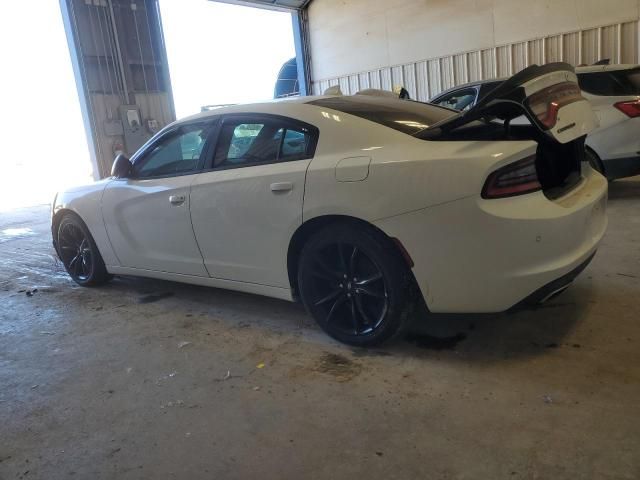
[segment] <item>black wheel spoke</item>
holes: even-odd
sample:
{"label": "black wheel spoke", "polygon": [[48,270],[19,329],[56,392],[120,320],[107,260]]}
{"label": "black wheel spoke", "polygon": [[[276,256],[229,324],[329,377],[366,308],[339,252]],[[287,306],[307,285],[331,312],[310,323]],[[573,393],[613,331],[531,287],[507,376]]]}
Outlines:
{"label": "black wheel spoke", "polygon": [[357,309],[365,324],[370,325],[376,324],[374,323],[376,322],[371,321],[369,317],[364,308],[364,306],[362,302],[362,298],[360,295],[356,295],[355,300],[355,302]]}
{"label": "black wheel spoke", "polygon": [[357,292],[360,293],[373,297],[380,298],[386,298],[386,293],[384,292],[377,292],[367,287],[359,286]]}
{"label": "black wheel spoke", "polygon": [[382,279],[383,278],[382,273],[379,271],[368,277],[361,279],[359,279],[355,284],[361,287],[362,286],[368,285]]}
{"label": "black wheel spoke", "polygon": [[346,296],[341,296],[337,298],[326,317],[326,323],[329,324],[333,317],[337,308],[343,304],[346,300]]}
{"label": "black wheel spoke", "polygon": [[344,253],[344,245],[342,244],[337,244],[338,251],[340,262],[340,264],[344,273],[345,274],[349,275],[349,270],[347,262]]}
{"label": "black wheel spoke", "polygon": [[68,265],[69,269],[74,268],[75,268],[75,264],[76,264],[80,257],[80,253],[73,257],[73,258],[69,263]]}
{"label": "black wheel spoke", "polygon": [[322,278],[329,281],[335,282],[335,281],[343,278],[343,275],[341,273],[334,270],[329,267],[320,259],[316,259],[315,263],[319,270],[314,270],[313,275],[319,278]]}
{"label": "black wheel spoke", "polygon": [[82,261],[77,261],[83,258],[79,255],[80,256],[76,257],[76,261],[74,267],[74,272],[76,276],[80,277],[80,276],[82,272]]}
{"label": "black wheel spoke", "polygon": [[343,293],[342,289],[337,288],[319,300],[314,303],[314,305],[318,306],[335,299],[340,295]]}
{"label": "black wheel spoke", "polygon": [[359,251],[357,246],[354,246],[350,257],[349,264],[349,273],[350,275],[354,275],[356,271],[356,261]]}
{"label": "black wheel spoke", "polygon": [[353,297],[352,297],[348,300],[350,300],[350,307],[352,320],[353,324],[354,334],[358,335],[359,331],[359,326],[358,315],[356,311],[356,306]]}
{"label": "black wheel spoke", "polygon": [[[90,257],[89,253],[86,253],[82,258],[82,273],[85,277],[89,275],[90,271]],[[87,257],[89,257],[89,261],[88,259]]]}

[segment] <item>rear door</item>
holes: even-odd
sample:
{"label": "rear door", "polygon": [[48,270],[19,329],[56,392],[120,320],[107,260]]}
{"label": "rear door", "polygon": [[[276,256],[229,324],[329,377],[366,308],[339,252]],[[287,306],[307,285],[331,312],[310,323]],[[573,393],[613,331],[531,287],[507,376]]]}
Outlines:
{"label": "rear door", "polygon": [[215,153],[206,171],[198,175],[191,188],[191,215],[194,231],[209,275],[216,278],[288,288],[287,253],[290,238],[301,223],[306,172],[314,153],[318,135],[316,128],[285,117],[257,115],[229,115],[223,118],[216,142]]}

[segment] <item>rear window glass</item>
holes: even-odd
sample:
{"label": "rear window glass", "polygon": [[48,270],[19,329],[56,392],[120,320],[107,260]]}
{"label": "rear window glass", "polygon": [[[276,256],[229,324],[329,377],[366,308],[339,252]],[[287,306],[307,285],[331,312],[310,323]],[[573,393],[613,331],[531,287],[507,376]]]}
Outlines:
{"label": "rear window glass", "polygon": [[361,95],[326,98],[313,101],[310,104],[335,110],[371,121],[410,135],[413,135],[440,121],[458,113],[445,108],[413,101]]}
{"label": "rear window glass", "polygon": [[582,90],[595,95],[610,96],[640,95],[640,68],[633,68],[635,69],[599,72],[584,73],[578,74],[579,83]]}

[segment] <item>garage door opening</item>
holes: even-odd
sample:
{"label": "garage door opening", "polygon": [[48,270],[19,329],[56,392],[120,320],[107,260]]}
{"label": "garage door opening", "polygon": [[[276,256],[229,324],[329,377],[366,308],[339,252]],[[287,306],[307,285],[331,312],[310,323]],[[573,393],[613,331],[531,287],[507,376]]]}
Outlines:
{"label": "garage door opening", "polygon": [[291,13],[281,12],[201,0],[160,0],[160,6],[177,118],[199,112],[203,106],[251,102],[272,99],[278,73],[285,62],[295,56]]}
{"label": "garage door opening", "polygon": [[65,186],[91,181],[91,164],[69,52],[59,6],[56,1],[37,2],[35,9],[33,2],[3,2],[0,6],[0,44],[9,48],[3,48],[0,57],[4,73],[0,80],[0,103],[3,107],[0,124],[3,134],[2,172],[0,176],[0,212],[20,207],[51,202],[56,191]]}

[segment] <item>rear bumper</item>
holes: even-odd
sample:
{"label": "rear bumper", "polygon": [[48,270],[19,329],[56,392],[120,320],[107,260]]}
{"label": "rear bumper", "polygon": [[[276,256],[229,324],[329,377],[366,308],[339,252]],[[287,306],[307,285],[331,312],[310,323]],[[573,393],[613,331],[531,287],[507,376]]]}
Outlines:
{"label": "rear bumper", "polygon": [[580,185],[564,197],[551,201],[540,192],[505,199],[485,200],[474,196],[376,222],[379,227],[389,235],[399,239],[414,261],[414,275],[430,310],[435,313],[493,313],[507,310],[559,279],[568,278],[572,272],[579,272],[593,256],[604,234],[607,224],[606,209],[607,183],[605,178],[589,169]]}
{"label": "rear bumper", "polygon": [[550,282],[537,290],[520,302],[512,307],[512,310],[516,310],[534,307],[543,303],[566,289],[589,264],[595,256],[595,251],[583,262],[571,271],[557,279]]}

